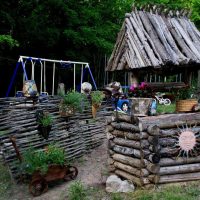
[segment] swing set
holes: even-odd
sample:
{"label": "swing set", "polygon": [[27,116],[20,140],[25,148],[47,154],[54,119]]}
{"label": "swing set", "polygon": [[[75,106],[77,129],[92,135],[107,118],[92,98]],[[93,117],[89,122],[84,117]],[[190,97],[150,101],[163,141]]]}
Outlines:
{"label": "swing set", "polygon": [[[84,62],[66,61],[60,60],[56,60],[40,58],[23,56],[20,56],[17,63],[13,74],[7,91],[6,93],[6,97],[8,97],[12,88],[14,81],[16,77],[19,66],[22,66],[23,72],[23,82],[29,80],[28,77],[26,69],[27,65],[26,67],[27,62],[31,62],[31,80],[35,80],[35,65],[38,64],[40,65],[40,94],[47,91],[46,88],[46,63],[52,63],[53,72],[52,83],[52,91],[51,95],[54,96],[55,92],[55,85],[56,67],[68,68],[67,67],[72,65],[73,67],[73,73],[74,77],[73,81],[74,92],[76,89],[76,71],[77,67],[81,67],[81,78],[80,85],[82,85],[86,71],[88,71],[93,83],[95,90],[97,90],[96,82],[95,81],[88,63]],[[58,63],[61,65],[56,65]]]}

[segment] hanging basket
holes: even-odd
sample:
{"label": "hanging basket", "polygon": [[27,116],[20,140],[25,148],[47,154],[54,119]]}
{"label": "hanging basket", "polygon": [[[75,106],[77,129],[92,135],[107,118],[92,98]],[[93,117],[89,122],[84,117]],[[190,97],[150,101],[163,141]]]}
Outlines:
{"label": "hanging basket", "polygon": [[92,104],[92,114],[93,118],[96,118],[96,114],[98,109],[99,109],[100,105],[101,104]]}
{"label": "hanging basket", "polygon": [[150,107],[152,103],[152,98],[129,98],[129,102],[130,106],[131,115],[138,116],[148,116],[150,109]]}
{"label": "hanging basket", "polygon": [[176,111],[179,112],[191,112],[193,107],[198,104],[198,100],[196,99],[188,99],[184,100],[180,100],[176,101]]}
{"label": "hanging basket", "polygon": [[47,126],[45,126],[39,125],[38,128],[39,134],[43,136],[44,139],[48,140],[50,131],[51,131],[52,126],[51,125]]}
{"label": "hanging basket", "polygon": [[34,80],[28,80],[24,82],[23,87],[23,93],[25,97],[33,97],[38,96],[38,93],[36,84]]}
{"label": "hanging basket", "polygon": [[67,105],[61,104],[59,108],[59,112],[61,117],[69,117],[74,115],[75,114],[75,110],[74,107],[73,107],[69,105]]}

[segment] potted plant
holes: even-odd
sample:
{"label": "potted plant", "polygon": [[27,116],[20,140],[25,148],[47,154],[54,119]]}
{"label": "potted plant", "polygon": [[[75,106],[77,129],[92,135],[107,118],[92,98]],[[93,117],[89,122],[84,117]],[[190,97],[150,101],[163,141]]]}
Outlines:
{"label": "potted plant", "polygon": [[84,108],[87,104],[87,99],[86,95],[75,91],[71,91],[64,95],[59,105],[59,112],[62,117],[68,117],[74,115],[74,114],[76,110],[82,112]]}
{"label": "potted plant", "polygon": [[52,144],[49,145],[43,149],[38,150],[31,148],[26,151],[25,152],[22,157],[16,145],[16,144],[15,140],[17,139],[11,137],[11,141],[15,149],[17,155],[20,156],[20,169],[28,175],[31,176],[31,180],[29,184],[29,189],[30,193],[34,196],[38,196],[47,191],[48,189],[48,182],[51,182],[57,180],[62,180],[60,179],[66,180],[73,179],[77,176],[78,172],[77,168],[68,164],[66,166],[66,162],[64,150]]}
{"label": "potted plant", "polygon": [[176,111],[179,112],[188,112],[192,111],[194,106],[197,105],[198,105],[198,100],[194,97],[195,89],[194,87],[188,87],[183,89],[182,89],[178,91],[176,99]]}
{"label": "potted plant", "polygon": [[131,85],[128,92],[130,108],[131,112],[131,115],[143,116],[147,116],[149,113],[150,107],[152,103],[152,90],[150,86],[147,83],[143,82],[139,85]]}
{"label": "potted plant", "polygon": [[38,130],[41,135],[46,139],[48,139],[50,131],[51,131],[52,125],[53,120],[51,116],[48,112],[43,112],[43,111],[38,115],[37,119],[38,125],[39,123],[38,128]]}
{"label": "potted plant", "polygon": [[93,118],[96,118],[96,115],[97,111],[99,108],[101,104],[104,97],[104,95],[102,91],[97,91],[99,90],[91,92],[91,96],[92,108],[92,114]]}

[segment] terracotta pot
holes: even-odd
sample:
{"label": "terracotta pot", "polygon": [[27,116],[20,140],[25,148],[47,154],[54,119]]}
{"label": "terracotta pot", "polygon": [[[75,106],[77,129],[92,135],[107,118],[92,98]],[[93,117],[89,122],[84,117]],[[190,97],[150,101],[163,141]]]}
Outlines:
{"label": "terracotta pot", "polygon": [[180,100],[176,101],[176,111],[179,112],[191,112],[193,107],[198,104],[198,100],[196,99],[188,99],[184,100]]}
{"label": "terracotta pot", "polygon": [[96,118],[96,114],[98,109],[99,109],[100,105],[101,104],[92,104],[92,114],[93,118]]}
{"label": "terracotta pot", "polygon": [[152,98],[129,98],[130,109],[131,115],[138,116],[148,116],[150,109],[151,103],[152,105]]}

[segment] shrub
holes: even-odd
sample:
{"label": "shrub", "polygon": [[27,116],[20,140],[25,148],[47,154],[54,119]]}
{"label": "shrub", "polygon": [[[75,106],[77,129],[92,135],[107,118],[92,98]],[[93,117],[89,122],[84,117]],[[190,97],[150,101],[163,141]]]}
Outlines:
{"label": "shrub", "polygon": [[92,104],[101,104],[102,101],[104,97],[104,95],[102,91],[97,91],[99,90],[91,92],[91,96]]}
{"label": "shrub", "polygon": [[39,171],[43,174],[45,174],[46,173],[48,169],[48,165],[54,164],[63,165],[64,165],[65,161],[65,159],[64,150],[55,146],[56,145],[52,145],[52,144],[47,146],[46,151],[42,150],[36,150],[32,148],[28,149],[23,155],[24,160],[23,158],[22,166],[21,166],[28,174],[32,174],[33,172],[38,170]]}
{"label": "shrub", "polygon": [[47,114],[49,113],[44,113],[44,116],[43,114],[40,118],[39,116],[38,122],[39,124],[45,127],[50,126],[48,125],[52,125],[53,120],[51,116],[52,115]]}
{"label": "shrub", "polygon": [[62,100],[60,106],[61,109],[65,107],[66,106],[72,106],[74,109],[80,111],[81,113],[85,106],[86,108],[88,104],[88,101],[86,95],[75,91],[70,91],[72,92],[68,92],[65,96],[64,95]]}
{"label": "shrub", "polygon": [[72,183],[69,188],[68,197],[69,200],[87,200],[87,196],[86,189],[83,184],[79,181],[75,181],[77,182]]}

